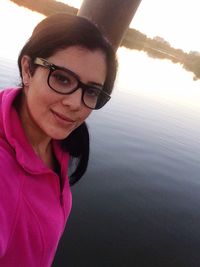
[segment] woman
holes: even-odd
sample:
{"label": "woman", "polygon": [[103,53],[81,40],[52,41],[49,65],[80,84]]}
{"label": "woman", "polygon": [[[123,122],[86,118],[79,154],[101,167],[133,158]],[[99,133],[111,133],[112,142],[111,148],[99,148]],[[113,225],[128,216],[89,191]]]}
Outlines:
{"label": "woman", "polygon": [[[51,265],[60,238],[63,232],[71,207],[71,197],[70,186],[80,179],[86,170],[89,156],[89,136],[85,121],[93,109],[100,109],[110,98],[116,74],[117,66],[115,55],[108,41],[102,36],[97,27],[86,19],[65,14],[56,14],[45,19],[36,26],[31,37],[22,49],[18,59],[18,63],[22,84],[21,88],[8,89],[0,93],[0,164],[1,168],[0,187],[1,192],[0,201],[0,266],[39,267],[45,267]],[[68,162],[75,157],[77,164],[75,169],[68,180]]]}

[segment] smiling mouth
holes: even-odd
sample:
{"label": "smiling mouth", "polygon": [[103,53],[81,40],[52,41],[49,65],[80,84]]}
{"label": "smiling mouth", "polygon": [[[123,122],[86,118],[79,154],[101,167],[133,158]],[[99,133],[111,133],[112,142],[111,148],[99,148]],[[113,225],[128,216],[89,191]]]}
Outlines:
{"label": "smiling mouth", "polygon": [[51,110],[56,120],[61,123],[66,124],[71,124],[75,123],[75,121],[69,118],[64,115],[59,113],[52,110]]}

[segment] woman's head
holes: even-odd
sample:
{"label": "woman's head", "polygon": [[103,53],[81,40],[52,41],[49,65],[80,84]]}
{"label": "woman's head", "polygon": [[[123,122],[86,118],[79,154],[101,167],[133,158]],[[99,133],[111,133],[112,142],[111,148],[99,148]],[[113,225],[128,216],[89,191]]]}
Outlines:
{"label": "woman's head", "polygon": [[[48,17],[39,23],[34,30],[30,38],[23,48],[18,58],[18,62],[20,73],[24,86],[24,100],[26,104],[21,106],[25,109],[23,113],[28,125],[35,128],[36,132],[40,131],[51,138],[56,139],[62,139],[63,148],[67,150],[72,157],[79,158],[77,167],[70,180],[71,184],[75,183],[84,173],[87,167],[89,152],[89,137],[87,128],[84,121],[90,113],[92,108],[96,109],[100,107],[106,94],[109,99],[114,83],[117,70],[117,63],[114,52],[110,44],[102,35],[96,26],[87,19],[62,13]],[[96,107],[92,99],[98,90],[102,91],[98,96]],[[73,87],[68,87],[69,78],[68,73],[72,73],[72,80]],[[90,90],[94,84],[102,87],[95,90]]]}
{"label": "woman's head", "polygon": [[24,117],[29,125],[32,125],[31,129],[35,129],[37,133],[39,133],[50,138],[62,140],[68,137],[68,135],[81,125],[91,113],[98,103],[99,96],[103,95],[102,90],[103,85],[106,78],[106,66],[104,54],[99,50],[91,51],[79,46],[71,46],[64,49],[56,51],[53,55],[45,59],[37,57],[35,61],[34,61],[37,67],[32,75],[30,73],[29,68],[29,62],[30,60],[28,56],[23,56],[21,61],[23,81],[25,85],[23,90],[24,94],[23,111]]}
{"label": "woman's head", "polygon": [[111,94],[115,79],[116,75],[117,67],[117,62],[112,48],[108,41],[104,38],[98,29],[95,25],[85,18],[80,17],[66,14],[68,13],[62,13],[60,14],[56,14],[46,18],[37,25],[34,30],[30,38],[23,48],[19,56],[18,60],[18,64],[20,72],[20,75],[22,75],[21,70],[21,60],[24,55],[28,55],[30,58],[30,66],[33,74],[35,69],[36,65],[33,64],[36,58],[38,57],[46,59],[48,58],[58,51],[72,46],[79,46],[84,48],[90,51],[94,51],[98,50],[102,51],[105,56],[106,65],[107,69],[106,78],[104,85],[104,91]]}

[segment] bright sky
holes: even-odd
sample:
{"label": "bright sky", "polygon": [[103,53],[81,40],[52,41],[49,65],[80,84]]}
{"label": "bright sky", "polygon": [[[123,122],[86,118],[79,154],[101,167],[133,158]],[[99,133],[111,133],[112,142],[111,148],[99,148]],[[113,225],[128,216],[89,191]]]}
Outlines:
{"label": "bright sky", "polygon": [[[200,0],[141,0],[139,7],[130,25],[132,27],[152,38],[153,37],[158,36],[162,37],[171,44],[174,48],[180,48],[188,52],[192,50],[200,52],[200,37],[199,33],[200,17],[199,13],[200,7]],[[30,30],[38,21],[44,17],[40,14],[37,13],[33,16],[31,11],[26,9],[24,13],[22,7],[16,15],[16,8],[19,7],[9,0],[0,0],[0,25],[6,25],[6,27],[1,27],[1,31],[5,32],[6,38],[19,39],[18,37],[23,33],[24,40],[22,42],[29,36]],[[63,2],[75,7],[80,8],[83,0],[57,0]],[[8,40],[4,40],[5,38],[0,42],[0,47],[2,52],[2,45],[4,52],[8,51]],[[11,20],[11,13],[15,14],[14,17],[17,21]],[[13,32],[13,23],[17,24]],[[26,25],[24,25],[24,20],[26,21]],[[21,12],[21,16],[19,16],[19,12]],[[13,33],[11,35],[7,33]]]}
{"label": "bright sky", "polygon": [[[200,52],[200,38],[198,26],[200,25],[200,17],[199,13],[200,7],[200,1],[198,0],[142,0],[136,13],[130,25],[131,26],[150,37],[161,36],[174,47],[183,49],[187,52],[192,50]],[[23,38],[22,42],[27,39],[30,34],[30,29],[37,24],[38,21],[44,17],[40,14],[37,13],[33,16],[31,11],[27,9],[23,13],[23,8],[19,9],[16,15],[16,8],[19,7],[12,2],[7,0],[0,0],[0,25],[6,25],[6,27],[1,27],[1,31],[5,32],[6,38],[2,39],[0,43],[0,49],[6,53],[8,49],[8,39],[22,39],[18,38],[23,33]],[[58,0],[80,9],[83,0]],[[12,22],[10,14],[14,13],[15,21]],[[17,26],[13,32],[13,23]],[[15,44],[21,47],[21,44]],[[21,16],[18,15],[21,11]],[[26,20],[26,26],[24,23]]]}
{"label": "bright sky", "polygon": [[[168,100],[187,105],[194,106],[199,110],[200,89],[200,81],[192,81],[193,74],[184,70],[180,64],[173,64],[169,61],[165,60],[154,59],[146,56],[146,53],[133,50],[131,52],[124,48],[120,48],[118,54],[120,61],[120,77],[124,84],[120,85],[120,78],[118,82],[118,87],[128,90],[133,93],[137,92],[139,94],[159,97],[160,100],[168,101]],[[200,39],[197,29],[197,25],[200,25],[200,17],[197,11],[199,10],[197,0],[142,0],[142,1],[131,24],[135,28],[151,37],[156,36],[160,36],[164,38],[174,46],[188,51],[193,50],[200,51]],[[8,0],[0,0],[0,25],[3,25],[0,29],[1,36],[0,47],[0,57],[10,59],[17,59],[18,54],[24,44],[30,36],[32,30],[38,22],[45,17],[40,14],[21,7]],[[79,8],[81,4],[81,0],[64,1]]]}
{"label": "bright sky", "polygon": [[31,10],[21,7],[20,7],[12,2],[7,0],[0,0],[0,26],[1,24],[0,31],[1,35],[0,48],[0,55],[6,58],[10,58],[12,59],[17,57],[19,52],[24,44],[30,36],[31,32],[38,22],[44,18],[45,16],[36,12],[32,12]]}
{"label": "bright sky", "polygon": [[[150,37],[158,36],[162,37],[171,44],[174,48],[180,48],[186,51],[186,52],[191,50],[200,51],[200,37],[199,33],[200,17],[199,13],[200,7],[200,0],[142,0],[141,3],[131,24],[131,26],[137,29]],[[80,8],[82,0],[58,0],[75,7]]]}

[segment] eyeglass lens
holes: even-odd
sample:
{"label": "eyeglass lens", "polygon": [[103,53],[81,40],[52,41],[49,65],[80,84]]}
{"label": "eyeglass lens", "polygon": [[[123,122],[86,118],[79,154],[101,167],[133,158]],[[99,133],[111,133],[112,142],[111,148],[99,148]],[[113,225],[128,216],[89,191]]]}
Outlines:
{"label": "eyeglass lens", "polygon": [[[49,78],[49,86],[54,90],[62,94],[68,94],[72,93],[78,88],[79,84],[79,83],[78,79],[69,72],[65,70],[53,70],[50,75]],[[92,86],[88,86],[88,87],[81,88],[83,91],[83,98],[82,98],[85,105],[93,109],[102,107],[108,100],[108,99],[104,97],[105,96],[101,94],[102,90],[98,88]]]}

